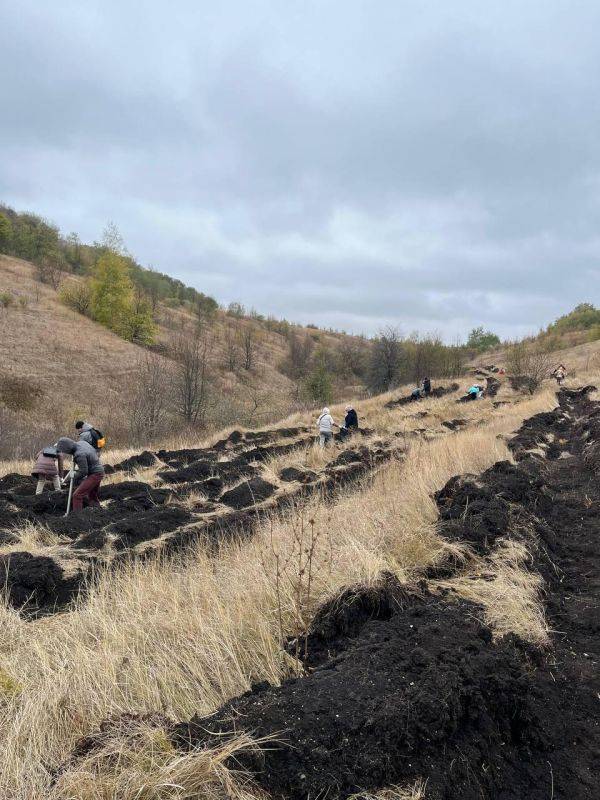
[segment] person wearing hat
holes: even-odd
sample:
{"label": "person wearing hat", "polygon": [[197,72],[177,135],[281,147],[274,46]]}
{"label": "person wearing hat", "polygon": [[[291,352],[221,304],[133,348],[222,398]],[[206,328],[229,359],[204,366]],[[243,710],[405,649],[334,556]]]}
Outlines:
{"label": "person wearing hat", "polygon": [[55,445],[43,449],[37,454],[32,476],[37,479],[36,495],[42,494],[47,481],[52,482],[54,490],[60,490],[61,486],[61,479],[63,475],[63,456],[58,451]]}
{"label": "person wearing hat", "polygon": [[340,427],[334,421],[331,415],[328,407],[324,407],[322,412],[317,421],[319,433],[319,443],[322,448],[333,439],[333,427]]}

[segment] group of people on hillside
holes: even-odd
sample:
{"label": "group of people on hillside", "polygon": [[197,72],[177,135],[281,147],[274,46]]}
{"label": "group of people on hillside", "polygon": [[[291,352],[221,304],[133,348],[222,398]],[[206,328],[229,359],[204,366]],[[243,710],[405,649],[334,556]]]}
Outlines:
{"label": "group of people on hillside", "polygon": [[319,433],[319,443],[322,448],[333,440],[333,429],[334,427],[339,429],[341,437],[345,438],[358,429],[358,416],[356,411],[351,405],[347,405],[345,409],[345,415],[344,424],[340,426],[334,420],[328,407],[324,407],[317,421]]}
{"label": "group of people on hillside", "polygon": [[[46,483],[50,483],[56,491],[68,482],[73,481],[74,491],[72,497],[72,506],[74,511],[81,510],[85,504],[91,506],[100,506],[99,495],[99,488],[105,472],[99,456],[104,440],[102,433],[88,423],[81,421],[76,421],[77,440],[66,437],[60,437],[55,444],[45,448],[38,453],[32,474],[37,479],[36,494],[42,494]],[[65,474],[65,456],[72,456],[72,468]]]}
{"label": "group of people on hillside", "polygon": [[420,384],[415,387],[410,396],[416,400],[422,397],[428,397],[431,393],[431,381],[429,377],[425,377]]}

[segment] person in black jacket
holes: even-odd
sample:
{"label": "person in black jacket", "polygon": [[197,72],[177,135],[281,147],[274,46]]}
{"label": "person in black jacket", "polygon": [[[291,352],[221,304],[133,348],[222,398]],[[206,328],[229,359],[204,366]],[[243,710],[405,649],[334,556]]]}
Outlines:
{"label": "person in black jacket", "polygon": [[349,435],[354,431],[358,430],[358,417],[356,412],[352,406],[348,405],[345,409],[346,413],[344,424],[341,430],[342,436],[345,437]]}
{"label": "person in black jacket", "polygon": [[423,394],[426,396],[430,395],[431,391],[431,381],[429,377],[425,377],[422,383]]}

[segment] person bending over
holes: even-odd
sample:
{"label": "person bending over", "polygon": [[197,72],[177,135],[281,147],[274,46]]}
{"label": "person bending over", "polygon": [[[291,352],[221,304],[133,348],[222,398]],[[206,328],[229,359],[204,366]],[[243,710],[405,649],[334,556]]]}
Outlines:
{"label": "person bending over", "polygon": [[59,453],[72,456],[73,460],[74,476],[74,483],[77,487],[72,498],[74,512],[82,509],[85,501],[87,505],[100,507],[99,488],[105,473],[97,452],[87,441],[76,442],[69,438],[63,437],[57,441],[57,449]]}
{"label": "person bending over", "polygon": [[32,476],[37,479],[36,495],[42,494],[46,481],[51,482],[55,490],[60,490],[61,486],[61,480],[63,473],[63,455],[59,454],[55,446],[51,446],[45,448],[37,454]]}

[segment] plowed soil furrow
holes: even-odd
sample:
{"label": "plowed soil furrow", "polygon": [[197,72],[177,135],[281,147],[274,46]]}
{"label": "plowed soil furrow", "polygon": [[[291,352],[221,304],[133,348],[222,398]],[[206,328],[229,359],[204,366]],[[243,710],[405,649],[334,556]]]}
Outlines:
{"label": "plowed soil furrow", "polygon": [[339,798],[425,778],[428,800],[590,800],[597,797],[600,771],[600,404],[591,400],[587,389],[559,393],[560,408],[527,421],[511,443],[517,463],[500,462],[480,476],[453,478],[436,497],[440,512],[440,533],[447,538],[466,543],[484,560],[507,540],[518,539],[530,553],[530,568],[544,576],[544,602],[552,630],[549,649],[534,648],[512,634],[495,641],[479,607],[440,591],[402,587],[391,574],[370,590],[351,588],[323,607],[315,620],[308,641],[307,676],[287,681],[279,687],[261,685],[227,704],[214,715],[173,726],[171,739],[183,750],[216,742],[215,734],[244,730],[278,739],[278,744],[237,758],[263,788],[277,797],[296,798],[320,797]]}
{"label": "plowed soil furrow", "polygon": [[353,435],[354,448],[340,451],[331,448],[331,460],[318,471],[282,469],[276,483],[263,477],[263,462],[311,445],[315,437],[306,435],[307,428],[298,427],[243,433],[236,431],[209,448],[172,451],[144,452],[108,469],[109,474],[156,466],[159,484],[156,488],[141,480],[126,480],[101,487],[102,509],[87,509],[65,516],[67,492],[54,492],[34,497],[32,480],[27,476],[10,475],[0,481],[0,536],[5,544],[18,545],[17,526],[25,523],[42,524],[49,533],[61,537],[62,544],[34,554],[13,547],[13,551],[0,556],[0,580],[6,587],[9,601],[30,618],[60,610],[74,598],[97,565],[118,564],[133,555],[139,557],[168,554],[188,547],[201,538],[210,545],[233,535],[249,536],[263,516],[318,492],[327,495],[369,473],[391,457],[400,457],[401,447],[399,441],[366,441],[363,431]]}

